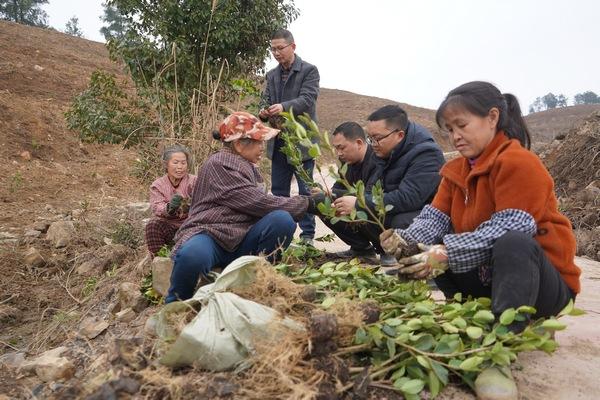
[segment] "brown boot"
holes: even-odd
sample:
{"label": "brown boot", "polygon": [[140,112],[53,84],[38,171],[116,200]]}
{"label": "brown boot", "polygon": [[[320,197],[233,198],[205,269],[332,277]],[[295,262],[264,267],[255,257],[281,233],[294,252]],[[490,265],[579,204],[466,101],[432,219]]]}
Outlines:
{"label": "brown boot", "polygon": [[478,400],[518,400],[518,391],[509,368],[505,367],[494,366],[485,369],[480,373],[475,381],[475,390]]}

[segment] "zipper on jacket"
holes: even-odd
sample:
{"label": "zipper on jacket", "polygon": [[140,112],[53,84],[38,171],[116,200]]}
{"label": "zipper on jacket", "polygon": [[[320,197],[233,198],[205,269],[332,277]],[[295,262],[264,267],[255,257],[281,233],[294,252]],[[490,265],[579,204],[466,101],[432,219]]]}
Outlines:
{"label": "zipper on jacket", "polygon": [[469,196],[468,195],[468,188],[466,188],[464,194],[465,192],[465,197],[464,204],[467,205],[468,203]]}

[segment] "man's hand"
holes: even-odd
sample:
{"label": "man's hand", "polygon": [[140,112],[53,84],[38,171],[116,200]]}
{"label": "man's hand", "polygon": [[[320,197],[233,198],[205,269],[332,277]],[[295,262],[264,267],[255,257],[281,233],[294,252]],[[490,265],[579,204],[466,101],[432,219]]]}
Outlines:
{"label": "man's hand", "polygon": [[350,215],[350,214],[355,207],[357,200],[355,196],[343,196],[336,199],[333,204],[336,209],[337,213],[342,216],[346,215]]}
{"label": "man's hand", "polygon": [[280,104],[274,104],[269,107],[268,107],[267,111],[269,114],[269,116],[272,116],[277,115],[282,112],[284,111],[283,106]]}
{"label": "man's hand", "polygon": [[167,212],[168,215],[173,216],[180,207],[183,200],[183,197],[179,194],[176,193],[171,199],[166,208]]}
{"label": "man's hand", "polygon": [[263,108],[259,110],[259,118],[264,121],[265,120],[267,120],[270,115],[267,109]]}
{"label": "man's hand", "polygon": [[422,251],[422,252],[412,256],[403,258],[397,261],[400,265],[398,272],[404,275],[411,279],[425,279],[431,277],[435,277],[445,272],[448,268],[448,258],[446,249],[444,245],[432,245],[430,246],[422,244],[417,245]]}

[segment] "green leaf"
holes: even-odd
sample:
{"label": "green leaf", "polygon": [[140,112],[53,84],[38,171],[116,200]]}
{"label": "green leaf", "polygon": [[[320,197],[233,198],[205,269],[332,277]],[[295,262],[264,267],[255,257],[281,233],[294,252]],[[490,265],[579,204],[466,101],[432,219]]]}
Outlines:
{"label": "green leaf", "polygon": [[502,366],[506,366],[510,365],[510,357],[507,351],[503,351],[492,355],[491,360],[495,363]]}
{"label": "green leaf", "polygon": [[496,340],[496,336],[495,332],[489,332],[485,337],[482,343],[482,346],[488,346],[495,342]]}
{"label": "green leaf", "polygon": [[418,379],[412,379],[408,381],[403,383],[399,388],[402,392],[409,394],[416,394],[420,392],[424,388],[425,384],[426,383],[422,380]]}
{"label": "green leaf", "polygon": [[423,335],[414,343],[413,347],[417,348],[419,350],[424,351],[428,351],[433,348],[434,344],[435,344],[435,340],[431,334],[428,333]]}
{"label": "green leaf", "polygon": [[514,308],[508,308],[501,314],[499,320],[501,324],[506,326],[511,324],[514,320],[516,315],[516,312]]}
{"label": "green leaf", "polygon": [[485,310],[478,310],[473,317],[473,321],[474,320],[483,324],[486,324],[494,322],[495,318],[491,311]]}
{"label": "green leaf", "polygon": [[423,368],[428,369],[432,368],[430,366],[427,358],[421,355],[419,355],[415,357],[417,361]]}
{"label": "green leaf", "polygon": [[333,297],[326,297],[328,298],[324,299],[321,305],[322,307],[326,309],[331,307],[336,301],[337,300]]}
{"label": "green leaf", "polygon": [[449,383],[448,377],[449,371],[443,366],[437,362],[432,360],[431,363],[432,369],[442,384],[445,386]]}
{"label": "green leaf", "polygon": [[390,318],[383,321],[388,325],[394,327],[402,324],[403,321],[401,319],[395,318]]}
{"label": "green leaf", "polygon": [[459,302],[463,301],[462,300],[462,293],[458,292],[456,293],[455,293],[453,297],[454,301]]}
{"label": "green leaf", "polygon": [[313,144],[309,149],[308,152],[309,156],[313,158],[318,158],[321,154],[320,148],[317,144]]}
{"label": "green leaf", "polygon": [[483,332],[482,328],[473,326],[471,326],[466,328],[466,332],[468,336],[472,339],[476,340],[480,338],[482,336]]}
{"label": "green leaf", "polygon": [[405,324],[412,330],[417,330],[421,328],[422,326],[422,321],[418,318],[414,318],[410,320]]}
{"label": "green leaf", "polygon": [[384,324],[382,328],[382,332],[391,337],[395,337],[397,334],[396,329],[393,327],[386,324]]}
{"label": "green leaf", "polygon": [[360,210],[356,212],[356,217],[360,220],[368,220],[368,216],[367,213],[361,210]]}
{"label": "green leaf", "polygon": [[466,371],[476,371],[478,366],[485,360],[482,357],[478,356],[473,356],[466,359],[460,363],[459,368]]}
{"label": "green leaf", "polygon": [[395,356],[396,352],[396,344],[392,338],[387,338],[387,342],[388,356],[389,358],[393,358]]}
{"label": "green leaf", "polygon": [[435,398],[439,393],[441,389],[441,383],[439,379],[433,370],[430,370],[428,374],[428,384],[429,390],[431,394],[431,398]]}
{"label": "green leaf", "polygon": [[553,340],[549,340],[545,342],[538,348],[543,351],[547,353],[551,353],[555,351],[558,346],[558,344]]}
{"label": "green leaf", "polygon": [[524,305],[519,307],[518,306],[517,311],[519,313],[534,314],[536,313],[536,309],[533,307]]}
{"label": "green leaf", "polygon": [[461,317],[455,317],[450,323],[456,327],[460,329],[465,329],[467,326],[467,322]]}
{"label": "green leaf", "polygon": [[391,375],[390,380],[395,382],[404,376],[405,372],[405,368],[406,367],[402,366]]}
{"label": "green leaf", "polygon": [[547,330],[554,331],[564,330],[566,327],[566,325],[559,321],[553,318],[551,319],[545,320],[541,325],[541,327]]}
{"label": "green leaf", "polygon": [[447,322],[445,322],[440,326],[448,333],[458,333],[459,331],[459,329],[453,325]]}
{"label": "green leaf", "polygon": [[359,292],[358,297],[359,295],[359,299],[363,300],[367,297],[368,291],[368,289],[366,288],[362,288]]}

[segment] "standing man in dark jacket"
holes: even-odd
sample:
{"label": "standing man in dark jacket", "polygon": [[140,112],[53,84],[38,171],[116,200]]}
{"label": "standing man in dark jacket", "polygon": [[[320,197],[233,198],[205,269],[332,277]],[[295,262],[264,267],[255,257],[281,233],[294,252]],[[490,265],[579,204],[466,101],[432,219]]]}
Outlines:
{"label": "standing man in dark jacket", "polygon": [[[426,204],[430,203],[437,190],[440,180],[439,171],[444,162],[443,153],[426,128],[408,120],[407,114],[400,106],[388,105],[377,110],[369,116],[366,128],[367,134],[367,142],[372,146],[374,153],[375,170],[366,184],[366,201],[369,208],[374,209],[371,191],[377,181],[381,181],[384,192],[384,204],[394,206],[386,215],[385,227],[406,228]],[[392,265],[396,263],[393,256],[384,254],[379,242],[380,228],[372,224],[360,224],[354,232],[336,232],[339,237],[351,246],[350,250],[337,254],[346,257],[368,256],[378,252],[381,256],[380,261],[381,265]],[[336,199],[333,204],[341,215],[349,215],[356,206],[356,196],[343,196]]]}
{"label": "standing man in dark jacket", "polygon": [[[279,114],[284,111],[288,112],[292,109],[294,116],[307,114],[316,122],[316,103],[319,92],[319,72],[315,66],[304,61],[295,54],[296,45],[293,36],[288,30],[280,29],[272,36],[271,45],[271,52],[280,65],[269,71],[266,76],[266,88],[263,94],[263,102],[266,106],[260,110],[259,117],[263,120],[277,121]],[[267,143],[267,153],[272,161],[272,194],[278,196],[290,196],[292,176],[296,176],[300,195],[309,195],[310,191],[305,183],[297,175],[293,166],[289,164],[287,158],[280,150],[284,143],[279,135]],[[299,224],[302,231],[300,238],[311,245],[315,232],[315,224],[314,215],[306,214]],[[314,167],[314,160],[308,154],[308,149],[302,148],[303,165],[312,177]]]}

